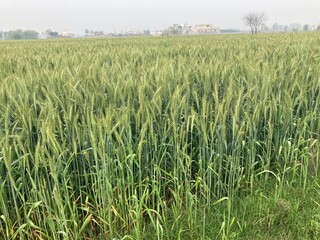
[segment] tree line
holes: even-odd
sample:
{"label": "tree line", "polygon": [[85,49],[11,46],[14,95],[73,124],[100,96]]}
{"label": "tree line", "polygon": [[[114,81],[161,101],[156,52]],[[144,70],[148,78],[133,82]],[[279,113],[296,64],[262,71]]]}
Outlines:
{"label": "tree line", "polygon": [[[264,29],[267,29],[266,24],[268,18],[265,12],[250,12],[246,14],[243,17],[244,24],[249,27],[252,34],[257,34],[261,32],[263,32]],[[313,30],[320,31],[320,25],[319,25],[315,27],[311,28],[311,26],[307,24],[305,24],[301,30],[306,31],[304,32]],[[295,26],[292,30],[295,31],[299,31],[299,27]],[[284,28],[282,30],[286,31],[288,30],[288,26],[280,26]],[[277,23],[276,23],[272,26],[276,28],[278,28],[279,27]]]}
{"label": "tree line", "polygon": [[22,30],[18,29],[20,30],[13,30],[6,32],[0,32],[0,37],[1,39],[14,40],[33,39],[38,39],[38,32],[37,32],[33,30]]}

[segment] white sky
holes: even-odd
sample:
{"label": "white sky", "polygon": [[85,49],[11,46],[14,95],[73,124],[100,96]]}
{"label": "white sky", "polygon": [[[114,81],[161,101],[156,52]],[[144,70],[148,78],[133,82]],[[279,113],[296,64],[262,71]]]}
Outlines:
{"label": "white sky", "polygon": [[39,31],[44,31],[50,29],[57,31],[61,31],[65,29],[75,33],[84,33],[85,28],[96,30],[102,30],[106,32],[126,30],[162,29],[174,23],[183,23],[187,22],[192,25],[204,23],[211,23],[223,28],[244,28],[242,20],[244,14],[251,11],[263,11],[267,13],[268,17],[268,26],[276,22],[280,24],[300,23],[303,24],[320,24],[320,0],[112,0],[29,0],[0,0],[0,30],[27,29],[31,29]]}

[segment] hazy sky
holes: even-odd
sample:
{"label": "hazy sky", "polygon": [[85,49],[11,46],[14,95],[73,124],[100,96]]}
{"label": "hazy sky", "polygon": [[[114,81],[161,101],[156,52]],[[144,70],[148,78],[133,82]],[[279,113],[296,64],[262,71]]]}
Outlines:
{"label": "hazy sky", "polygon": [[0,30],[23,29],[33,29],[39,31],[50,29],[57,31],[61,31],[65,29],[77,33],[83,33],[86,28],[97,30],[102,30],[106,32],[113,31],[127,30],[162,29],[174,23],[188,23],[192,25],[204,23],[211,23],[223,28],[244,28],[242,18],[245,13],[252,11],[265,11],[269,17],[268,25],[272,25],[275,21],[281,24],[299,23],[320,24],[320,0],[112,0],[29,0],[0,0]]}

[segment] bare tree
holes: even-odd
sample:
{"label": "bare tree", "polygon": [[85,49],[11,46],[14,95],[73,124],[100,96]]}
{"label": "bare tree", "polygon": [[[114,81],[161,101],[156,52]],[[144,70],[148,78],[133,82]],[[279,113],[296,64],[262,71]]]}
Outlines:
{"label": "bare tree", "polygon": [[262,30],[262,28],[265,24],[267,20],[267,17],[265,13],[263,12],[253,12],[245,15],[243,19],[246,25],[250,27],[251,31],[252,34],[256,34]]}

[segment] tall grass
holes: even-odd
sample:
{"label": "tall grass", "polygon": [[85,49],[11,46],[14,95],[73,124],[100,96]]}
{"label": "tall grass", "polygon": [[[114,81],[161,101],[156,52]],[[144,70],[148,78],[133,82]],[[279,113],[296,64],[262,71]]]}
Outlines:
{"label": "tall grass", "polygon": [[233,196],[244,191],[249,193],[257,182],[268,182],[272,177],[277,179],[279,189],[288,182],[306,186],[308,175],[319,175],[320,105],[320,74],[318,67],[320,63],[320,34],[296,34],[290,35],[232,36],[115,39],[54,41],[0,42],[1,57],[0,62],[0,216],[0,239],[111,239],[116,238],[141,239],[145,227],[150,225],[154,232],[153,238],[177,238],[184,234],[181,225],[184,220],[190,229],[202,228],[202,238],[208,237],[205,230],[206,212],[217,204],[226,202],[225,221],[221,222],[220,237],[226,236],[234,220],[231,215]]}

